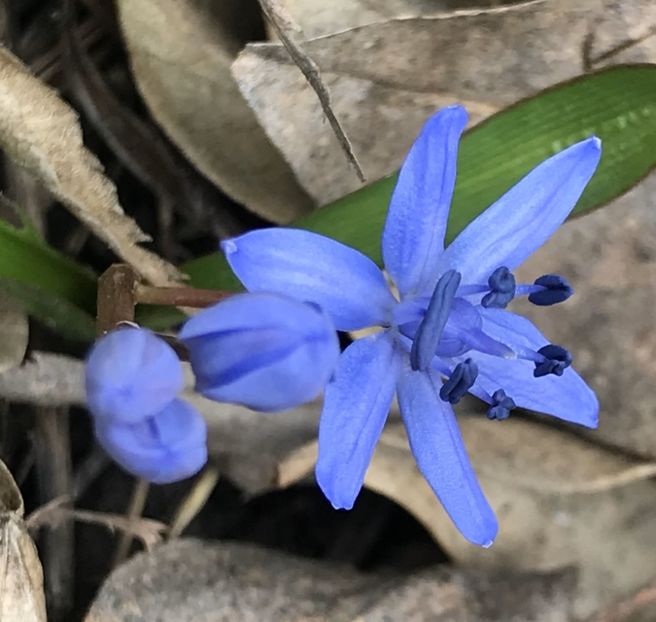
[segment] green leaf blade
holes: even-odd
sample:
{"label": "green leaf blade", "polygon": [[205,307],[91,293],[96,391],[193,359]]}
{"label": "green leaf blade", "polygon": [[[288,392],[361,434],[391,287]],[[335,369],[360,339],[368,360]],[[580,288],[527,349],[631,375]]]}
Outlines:
{"label": "green leaf blade", "polygon": [[[630,189],[656,167],[656,64],[618,66],[572,80],[555,86],[499,112],[467,132],[461,143],[458,166],[458,179],[449,222],[447,242],[451,241],[465,226],[540,162],[572,144],[594,134],[602,139],[603,155],[599,168],[574,211],[574,215],[580,215],[602,206]],[[340,199],[295,222],[292,226],[317,232],[355,247],[381,264],[380,239],[389,200],[397,177],[391,175]],[[194,284],[223,289],[236,289],[237,284],[224,259],[218,253],[197,259],[185,266]]]}

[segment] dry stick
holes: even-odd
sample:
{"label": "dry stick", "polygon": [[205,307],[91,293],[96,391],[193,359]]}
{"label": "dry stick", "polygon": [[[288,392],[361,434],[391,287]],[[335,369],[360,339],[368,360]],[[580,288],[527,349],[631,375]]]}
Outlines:
{"label": "dry stick", "polygon": [[76,521],[103,526],[112,531],[118,530],[123,531],[134,529],[132,534],[141,540],[147,550],[162,541],[162,534],[168,529],[165,524],[155,520],[142,518],[136,523],[131,523],[122,515],[100,512],[74,509],[63,507],[70,499],[64,497],[59,497],[35,510],[25,519],[26,528],[33,532],[44,527],[55,528],[61,521],[70,517]]}
{"label": "dry stick", "polygon": [[169,531],[169,538],[174,538],[179,536],[205,505],[208,499],[218,482],[219,478],[219,470],[213,466],[206,468],[197,480],[189,494],[185,497],[178,507],[172,520]]}
{"label": "dry stick", "polygon": [[121,322],[129,322],[134,321],[135,291],[137,279],[135,271],[128,264],[114,264],[103,273],[98,280],[97,297],[97,335],[102,335],[113,329]]}
{"label": "dry stick", "polygon": [[[72,474],[68,409],[40,407],[35,411],[36,419],[35,458],[38,480],[39,494],[42,504],[62,495],[70,498],[72,490]],[[74,542],[73,526],[70,520],[65,520],[58,526],[49,530],[42,535],[42,549],[44,576],[47,599],[48,619],[54,622],[67,620],[73,605],[73,576]]]}
{"label": "dry stick", "polygon": [[324,113],[330,124],[348,160],[354,168],[360,180],[365,183],[366,177],[354,153],[352,145],[340,123],[333,111],[329,93],[321,78],[318,66],[303,49],[299,41],[302,37],[302,32],[298,26],[278,0],[259,0],[262,10],[273,27],[287,51],[317,95]]}
{"label": "dry stick", "polygon": [[129,528],[122,533],[113,558],[112,567],[116,567],[126,559],[133,541],[133,536],[131,535],[135,530],[135,524],[142,520],[142,516],[145,506],[149,490],[149,484],[145,479],[136,480],[126,517]]}

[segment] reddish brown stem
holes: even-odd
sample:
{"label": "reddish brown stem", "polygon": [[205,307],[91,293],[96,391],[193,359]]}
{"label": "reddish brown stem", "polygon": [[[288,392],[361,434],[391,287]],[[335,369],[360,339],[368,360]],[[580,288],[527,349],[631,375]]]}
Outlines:
{"label": "reddish brown stem", "polygon": [[233,294],[219,290],[205,289],[200,289],[188,287],[155,287],[142,284],[137,284],[135,292],[135,298],[137,303],[153,305],[182,306],[197,308],[204,308],[215,304]]}
{"label": "reddish brown stem", "polygon": [[97,300],[97,334],[102,335],[115,328],[118,323],[126,321],[130,322],[134,321],[135,293],[137,278],[135,271],[129,266],[125,264],[114,264],[101,275],[98,281]]}

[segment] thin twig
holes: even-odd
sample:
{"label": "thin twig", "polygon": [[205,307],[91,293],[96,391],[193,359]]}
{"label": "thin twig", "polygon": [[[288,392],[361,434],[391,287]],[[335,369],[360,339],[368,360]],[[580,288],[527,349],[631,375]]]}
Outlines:
{"label": "thin twig", "polygon": [[149,550],[154,546],[162,541],[162,535],[168,529],[165,524],[152,519],[141,518],[137,521],[131,521],[122,515],[69,508],[63,506],[71,500],[65,496],[61,496],[38,508],[29,515],[25,522],[28,529],[33,532],[44,527],[55,528],[65,519],[71,518],[78,521],[104,526],[111,531],[119,531],[128,532],[142,542],[145,548]]}
{"label": "thin twig", "polygon": [[170,525],[169,534],[169,538],[174,538],[179,536],[205,505],[209,497],[216,486],[219,479],[219,472],[217,468],[211,466],[204,470],[200,477],[196,481],[192,489],[178,507]]}
{"label": "thin twig", "polygon": [[[35,459],[41,502],[46,502],[62,496],[70,500],[72,491],[72,474],[68,411],[63,409],[41,407],[36,410],[36,422]],[[73,577],[74,549],[73,524],[68,520],[64,520],[55,528],[42,535],[42,558],[47,599],[48,617],[54,621],[67,619],[73,605],[74,581]]]}
{"label": "thin twig", "polygon": [[144,520],[142,516],[145,506],[149,490],[149,484],[145,479],[136,480],[126,518],[130,527],[124,531],[118,543],[112,563],[112,567],[116,567],[127,558],[133,539],[130,534],[134,532],[135,526],[139,521]]}
{"label": "thin twig", "polygon": [[339,121],[333,111],[329,93],[321,77],[318,66],[304,50],[300,42],[302,38],[302,31],[278,0],[259,0],[262,10],[276,32],[285,48],[317,95],[324,113],[330,124],[348,160],[354,168],[361,182],[366,182],[366,177],[355,155],[352,145]]}

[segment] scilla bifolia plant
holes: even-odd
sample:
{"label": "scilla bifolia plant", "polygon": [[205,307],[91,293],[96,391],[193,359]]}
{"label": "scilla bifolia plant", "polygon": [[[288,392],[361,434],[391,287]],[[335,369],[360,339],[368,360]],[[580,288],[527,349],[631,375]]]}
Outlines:
{"label": "scilla bifolia plant", "polygon": [[[462,107],[452,105],[428,120],[403,164],[389,208],[382,240],[383,262],[399,293],[392,292],[382,271],[366,256],[329,238],[302,230],[279,228],[256,230],[221,244],[231,268],[251,294],[238,295],[190,319],[179,333],[197,377],[197,390],[212,399],[245,404],[261,410],[281,410],[314,398],[325,387],[325,400],[319,431],[318,483],[335,508],[351,509],[363,484],[365,473],[396,393],[416,463],[459,530],[468,540],[482,546],[491,546],[498,530],[497,521],[479,486],[464,447],[452,407],[468,392],[488,403],[488,418],[502,421],[518,406],[591,427],[597,426],[597,398],[572,367],[568,350],[550,342],[527,320],[504,309],[514,297],[526,295],[536,305],[551,305],[567,299],[573,291],[563,276],[543,274],[532,284],[517,284],[512,271],[546,241],[570,213],[596,169],[601,153],[600,140],[591,136],[544,161],[466,227],[446,249],[444,239],[455,181],[458,144],[468,118]],[[98,438],[119,462],[134,472],[162,480],[183,477],[200,467],[202,436],[195,412],[176,397],[181,384],[172,352],[146,331],[122,329],[98,342],[87,363],[90,408],[97,418]],[[334,328],[343,332],[378,326],[378,333],[355,341],[339,357]],[[134,351],[129,366],[121,357]]]}
{"label": "scilla bifolia plant", "polygon": [[428,121],[405,159],[391,200],[382,239],[383,265],[398,289],[398,298],[390,289],[381,270],[366,256],[329,238],[305,231],[283,228],[256,230],[221,244],[231,268],[249,291],[271,291],[318,304],[329,314],[338,330],[349,331],[378,326],[380,332],[352,343],[341,356],[334,380],[327,385],[319,432],[318,483],[335,508],[351,508],[363,484],[365,473],[396,392],[416,463],[459,530],[470,542],[489,547],[497,534],[497,521],[481,490],[466,453],[452,407],[468,392],[489,403],[488,418],[504,420],[517,405],[589,427],[597,425],[598,404],[594,393],[571,367],[571,355],[562,347],[551,343],[526,319],[504,309],[515,296],[527,295],[534,304],[550,305],[564,300],[573,292],[565,279],[555,275],[540,276],[533,284],[517,285],[512,271],[548,239],[571,212],[600,161],[601,143],[595,136],[577,143],[540,164],[465,228],[446,249],[444,240],[455,181],[458,143],[468,118],[462,106],[452,106],[437,113]]}

